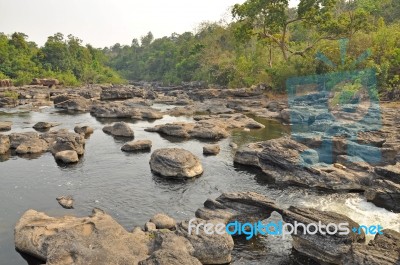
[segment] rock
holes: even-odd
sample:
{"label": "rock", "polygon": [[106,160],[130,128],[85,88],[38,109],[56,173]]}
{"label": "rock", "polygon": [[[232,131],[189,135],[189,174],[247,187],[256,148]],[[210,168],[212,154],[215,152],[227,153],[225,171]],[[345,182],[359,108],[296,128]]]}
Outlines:
{"label": "rock", "polygon": [[149,140],[135,140],[137,141],[132,141],[127,143],[122,146],[121,150],[127,152],[145,151],[150,151],[152,146],[152,142]]}
{"label": "rock", "polygon": [[14,234],[15,236],[15,246],[17,250],[25,254],[30,255],[46,262],[47,265],[64,265],[75,264],[79,265],[90,264],[104,265],[113,264],[137,264],[139,261],[144,260],[148,257],[148,251],[149,237],[138,234],[133,234],[128,232],[108,215],[101,210],[95,209],[90,217],[80,218],[69,216],[57,218],[50,217],[45,214],[32,210],[26,211],[16,225]]}
{"label": "rock", "polygon": [[10,141],[9,136],[1,134],[0,135],[0,155],[5,154],[7,153],[10,148]]}
{"label": "rock", "polygon": [[112,87],[104,87],[103,86],[102,91],[100,96],[101,100],[115,100],[128,99],[136,97],[144,98],[144,90],[133,87],[127,86],[114,86]]}
{"label": "rock", "polygon": [[35,129],[40,131],[41,130],[47,130],[53,127],[60,125],[60,123],[55,123],[43,122],[39,122],[37,123],[32,127]]}
{"label": "rock", "polygon": [[383,180],[379,179],[374,181],[374,183],[371,187],[366,190],[364,194],[368,202],[371,202],[377,206],[382,207],[388,210],[393,212],[400,213],[400,184],[393,182],[389,180]]}
{"label": "rock", "polygon": [[155,214],[149,221],[155,224],[157,229],[168,229],[170,230],[175,229],[176,223],[176,221],[172,218],[164,214]]}
{"label": "rock", "polygon": [[45,152],[49,149],[49,145],[48,144],[45,140],[36,138],[32,138],[34,139],[23,141],[16,149],[16,153],[19,154],[36,154],[40,153]]}
{"label": "rock", "polygon": [[238,145],[236,143],[232,142],[228,145],[233,149],[238,149]]}
{"label": "rock", "polygon": [[70,111],[74,111],[85,112],[89,110],[90,109],[91,101],[83,97],[78,95],[68,94],[64,94],[62,95],[56,96],[53,100],[55,108],[59,108]]}
{"label": "rock", "polygon": [[66,209],[73,209],[74,200],[72,196],[68,195],[69,196],[61,196],[56,198],[56,199],[61,206]]}
{"label": "rock", "polygon": [[153,252],[149,258],[144,261],[139,262],[139,265],[179,265],[183,264],[188,265],[200,265],[202,264],[199,260],[192,256],[194,252],[194,248],[188,240],[175,234],[171,232],[164,232],[158,231],[153,233],[155,238],[151,245],[151,251]]}
{"label": "rock", "polygon": [[398,184],[400,184],[400,163],[395,164],[397,165],[390,165],[383,167],[376,167],[375,170],[376,173],[381,176],[385,179],[392,181]]}
{"label": "rock", "polygon": [[190,178],[198,176],[203,173],[203,168],[201,164],[199,159],[189,151],[183,149],[173,148],[166,148],[162,149],[158,149],[152,153],[150,163],[151,170],[155,173],[165,177],[180,178]]}
{"label": "rock", "polygon": [[70,164],[79,162],[79,158],[77,152],[72,150],[67,150],[65,151],[61,151],[55,154],[55,159],[58,161],[60,161],[67,164]]}
{"label": "rock", "polygon": [[[341,264],[341,260],[349,251],[353,243],[365,243],[365,235],[363,231],[361,234],[351,232],[346,235],[340,234],[340,231],[336,230],[336,232],[331,234],[326,233],[325,231],[319,230],[315,234],[305,233],[303,227],[299,226],[298,229],[297,234],[293,233],[292,235],[293,243],[292,242],[293,248],[301,254],[314,260],[321,264]],[[320,221],[322,225],[336,224],[337,227],[342,223],[348,223],[348,229],[361,226],[349,218],[343,215],[337,213],[308,208],[298,208],[293,206],[283,212],[282,217],[285,222],[296,226],[296,222],[307,226],[311,224],[318,224]]]}
{"label": "rock", "polygon": [[29,142],[33,140],[34,139],[39,139],[39,135],[35,132],[28,132],[24,133],[11,133],[9,136],[11,145],[10,148],[15,149],[21,144],[24,142]]}
{"label": "rock", "polygon": [[[201,228],[199,234],[191,233],[189,235],[189,222],[185,221],[177,224],[177,235],[185,237],[191,244],[193,246],[194,250],[193,256],[199,260],[203,264],[229,264],[232,260],[231,254],[234,246],[234,242],[231,236],[225,232],[224,234],[220,235],[219,234],[207,235]],[[206,221],[201,219],[194,219],[193,225],[196,225],[200,223],[211,223],[215,225],[219,224],[221,220],[210,220]]]}
{"label": "rock", "polygon": [[0,87],[9,87],[13,86],[12,80],[8,79],[3,79],[1,80],[0,81]]}
{"label": "rock", "polygon": [[378,234],[375,236],[374,240],[370,241],[368,245],[362,244],[353,244],[349,253],[345,255],[341,264],[346,265],[351,265],[355,264],[360,265],[396,265],[400,264],[400,233],[389,229],[384,229],[382,235]]}
{"label": "rock", "polygon": [[53,155],[55,155],[60,152],[65,151],[74,151],[79,155],[83,155],[85,151],[85,140],[83,136],[83,135],[78,134],[69,132],[66,130],[61,130],[52,134],[46,134],[41,136],[50,143],[50,150]]}
{"label": "rock", "polygon": [[12,122],[7,122],[7,121],[5,122],[0,122],[0,131],[7,131],[11,130]]}
{"label": "rock", "polygon": [[31,85],[41,85],[51,87],[55,87],[53,86],[59,85],[59,81],[56,79],[44,79],[34,78],[31,83]]}
{"label": "rock", "polygon": [[260,220],[264,220],[270,217],[272,212],[275,211],[282,214],[282,209],[276,205],[274,201],[263,195],[252,192],[239,192],[237,193],[224,193],[216,199],[208,199],[204,204],[204,208],[199,208],[196,212],[196,217],[206,220],[210,220],[217,219],[224,222],[226,224],[231,221],[248,222],[257,222]]}
{"label": "rock", "polygon": [[103,132],[110,134],[117,137],[122,137],[133,138],[134,136],[134,132],[127,123],[123,122],[119,122],[115,123],[111,126],[106,126],[103,128]]}
{"label": "rock", "polygon": [[234,162],[239,164],[246,165],[250,165],[258,167],[260,167],[259,162],[258,154],[262,152],[262,151],[266,146],[267,142],[260,142],[256,143],[252,143],[245,145],[247,146],[242,147],[238,150],[237,151],[234,158]]}
{"label": "rock", "polygon": [[203,147],[203,154],[208,155],[215,155],[219,154],[220,150],[220,146],[218,145],[207,145]]}
{"label": "rock", "polygon": [[151,222],[147,222],[145,225],[145,231],[149,232],[154,231],[158,230],[157,229],[155,224]]}
{"label": "rock", "polygon": [[88,126],[76,126],[74,129],[75,132],[79,134],[88,135],[93,133],[94,131],[94,129]]}
{"label": "rock", "polygon": [[123,103],[117,102],[101,102],[94,104],[91,108],[90,112],[94,117],[101,118],[129,118],[138,120],[147,119],[153,120],[154,119],[160,119],[164,116],[161,112],[148,106],[144,105],[140,103],[128,101],[124,101]]}

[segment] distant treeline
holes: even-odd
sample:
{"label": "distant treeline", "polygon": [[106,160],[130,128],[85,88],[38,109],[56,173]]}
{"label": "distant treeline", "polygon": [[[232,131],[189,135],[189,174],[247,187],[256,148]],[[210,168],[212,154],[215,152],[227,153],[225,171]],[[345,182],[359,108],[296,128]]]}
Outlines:
{"label": "distant treeline", "polygon": [[[289,8],[287,0],[248,0],[244,3],[235,5],[232,10],[233,21],[229,23],[220,22],[216,23],[204,22],[193,32],[187,32],[157,39],[150,32],[139,40],[134,38],[131,45],[116,45],[100,50],[88,45],[82,46],[81,41],[70,34],[66,39],[60,33],[49,38],[44,47],[39,48],[22,33],[16,33],[11,36],[0,35],[0,78],[12,78],[19,84],[28,83],[32,77],[55,77],[67,84],[100,82],[118,83],[128,80],[160,81],[167,85],[190,81],[204,81],[208,83],[232,87],[247,87],[261,83],[270,85],[277,91],[283,91],[288,77],[366,68],[375,68],[381,92],[398,91],[400,83],[400,0],[301,0],[297,8]],[[347,59],[342,62],[338,39],[348,38]],[[353,64],[366,49],[372,54],[358,65]],[[330,65],[315,58],[318,52],[323,54],[334,63]]]}

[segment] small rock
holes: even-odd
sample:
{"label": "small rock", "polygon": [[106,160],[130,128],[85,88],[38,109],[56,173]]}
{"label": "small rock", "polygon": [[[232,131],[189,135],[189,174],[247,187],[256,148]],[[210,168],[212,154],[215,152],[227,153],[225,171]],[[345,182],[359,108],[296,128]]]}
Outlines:
{"label": "small rock", "polygon": [[172,218],[164,214],[155,214],[150,220],[150,222],[155,224],[157,229],[168,229],[170,230],[175,229],[176,223],[176,221]]}
{"label": "small rock", "polygon": [[238,145],[236,143],[232,142],[228,145],[233,149],[238,149]]}
{"label": "small rock", "polygon": [[73,209],[74,200],[72,196],[68,195],[69,196],[61,196],[56,198],[58,202],[63,208],[68,209]]}
{"label": "small rock", "polygon": [[59,123],[55,123],[43,122],[40,122],[36,123],[33,127],[34,129],[39,130],[47,130],[53,127],[60,125]]}
{"label": "small rock", "polygon": [[134,133],[127,123],[123,122],[119,122],[115,123],[111,126],[105,126],[103,129],[104,132],[112,135],[118,137],[127,137],[131,138],[134,137]]}
{"label": "small rock", "polygon": [[94,129],[88,126],[76,126],[74,129],[75,132],[79,134],[83,134],[85,135],[92,134],[94,131]]}
{"label": "small rock", "polygon": [[156,231],[157,229],[155,224],[151,222],[147,222],[145,225],[145,231],[147,232]]}
{"label": "small rock", "polygon": [[127,143],[122,146],[121,150],[127,152],[132,152],[146,150],[151,150],[152,144],[153,143],[149,140],[139,140],[135,141],[132,141]]}
{"label": "small rock", "polygon": [[12,122],[7,122],[7,121],[5,122],[0,122],[0,131],[7,131],[11,130]]}
{"label": "small rock", "polygon": [[220,146],[218,145],[207,145],[203,147],[203,154],[208,155],[215,155],[219,154],[220,150]]}
{"label": "small rock", "polygon": [[73,163],[77,163],[79,160],[79,158],[77,152],[72,150],[65,150],[67,151],[62,151],[55,154],[55,159],[58,161],[60,161],[67,164]]}
{"label": "small rock", "polygon": [[333,163],[334,167],[342,170],[346,170],[347,169],[346,166],[343,165],[338,163],[334,163],[334,165]]}
{"label": "small rock", "polygon": [[4,135],[0,134],[0,154],[3,154],[7,153],[10,148],[10,140],[8,136],[6,135]]}

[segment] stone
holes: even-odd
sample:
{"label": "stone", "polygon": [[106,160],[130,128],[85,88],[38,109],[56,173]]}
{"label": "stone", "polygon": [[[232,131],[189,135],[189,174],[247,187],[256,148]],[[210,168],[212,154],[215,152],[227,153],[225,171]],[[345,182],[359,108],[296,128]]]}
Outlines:
{"label": "stone", "polygon": [[100,97],[101,100],[115,100],[128,99],[136,97],[144,98],[144,91],[141,89],[130,86],[113,86],[111,87],[102,87],[102,89]]}
{"label": "stone", "polygon": [[61,196],[56,198],[56,199],[61,206],[66,209],[73,209],[74,200],[72,196],[68,195],[69,196]]}
{"label": "stone", "polygon": [[94,131],[94,129],[88,126],[75,126],[74,131],[79,134],[88,135],[93,133]]}
{"label": "stone", "polygon": [[400,233],[389,229],[384,229],[382,234],[377,234],[374,239],[375,240],[370,241],[368,245],[362,244],[353,244],[351,248],[350,252],[345,255],[341,264],[346,265],[355,265],[353,264],[362,265],[400,265]]}
{"label": "stone", "polygon": [[6,122],[0,122],[0,131],[10,131],[12,126],[12,122],[4,121]]}
{"label": "stone", "polygon": [[[297,234],[292,234],[293,243],[292,244],[294,249],[301,254],[310,258],[321,264],[342,264],[341,261],[350,250],[353,243],[365,243],[365,236],[364,231],[360,234],[350,231],[349,235],[341,234],[339,230],[334,233],[329,234],[325,232],[321,233],[321,229],[314,234],[304,233],[303,227],[299,226]],[[361,226],[346,216],[332,212],[309,208],[300,208],[291,206],[282,213],[282,217],[285,222],[294,225],[300,223],[305,225],[321,223],[323,225],[336,224],[337,227],[342,223],[348,223],[348,229]]]}
{"label": "stone", "polygon": [[144,227],[146,232],[156,231],[157,229],[155,224],[151,222],[147,222]]}
{"label": "stone", "polygon": [[90,100],[78,95],[72,94],[63,94],[55,97],[53,100],[55,108],[58,108],[70,111],[87,112],[90,108],[91,102]]}
{"label": "stone", "polygon": [[79,155],[83,155],[85,151],[85,140],[83,135],[75,133],[68,132],[67,130],[60,130],[60,131],[43,135],[41,136],[50,143],[50,150],[53,155],[55,155],[60,152],[65,151],[75,151]]}
{"label": "stone", "polygon": [[40,153],[45,152],[49,149],[49,145],[48,144],[45,140],[36,138],[32,138],[34,139],[27,140],[21,143],[16,149],[16,153],[19,154],[36,154]]}
{"label": "stone", "polygon": [[390,165],[383,167],[376,167],[375,169],[375,173],[379,174],[378,175],[383,177],[384,179],[392,181],[398,184],[400,184],[400,163],[395,164],[397,165]]}
{"label": "stone", "polygon": [[123,122],[117,122],[110,126],[106,126],[103,128],[103,132],[110,134],[117,137],[122,137],[133,138],[134,136],[134,132],[127,123]]}
{"label": "stone", "polygon": [[127,143],[122,146],[121,150],[125,152],[129,152],[144,151],[150,151],[152,146],[152,142],[149,140],[135,140],[137,141],[132,141]]}
{"label": "stone", "polygon": [[400,184],[392,182],[393,181],[387,180],[378,179],[374,181],[373,185],[366,190],[364,194],[368,202],[371,202],[377,206],[381,207],[393,212],[400,213]]}
{"label": "stone", "polygon": [[130,233],[121,226],[110,216],[99,209],[95,209],[89,217],[80,218],[69,216],[56,218],[50,217],[43,213],[32,210],[25,212],[16,225],[14,233],[15,237],[15,247],[20,252],[37,258],[46,262],[47,265],[66,265],[75,264],[79,265],[90,264],[102,265],[115,264],[138,264],[138,262],[147,259],[149,250],[148,245],[150,241],[149,237],[143,235]]}
{"label": "stone", "polygon": [[44,122],[40,122],[36,123],[33,127],[34,129],[39,130],[47,130],[53,127],[60,125],[60,123],[56,123]]}
{"label": "stone", "polygon": [[10,148],[15,149],[24,142],[29,142],[33,140],[34,139],[39,139],[39,135],[35,132],[26,132],[24,133],[11,133],[9,136],[10,140],[10,144],[11,144]]}
{"label": "stone", "polygon": [[203,154],[208,155],[215,155],[219,154],[220,150],[220,146],[218,145],[207,145],[203,147]]}
{"label": "stone", "polygon": [[0,135],[0,155],[5,154],[7,153],[10,148],[11,144],[10,146],[10,141],[9,136],[1,134]]}
{"label": "stone", "polygon": [[172,218],[164,214],[155,214],[149,221],[155,224],[157,229],[168,229],[170,230],[175,229],[176,223],[176,221]]}
{"label": "stone", "polygon": [[58,161],[60,161],[66,164],[70,164],[79,162],[79,158],[77,152],[72,150],[68,150],[64,151],[61,151],[55,154],[55,159]]}
{"label": "stone", "polygon": [[159,149],[153,152],[151,156],[150,163],[151,170],[155,173],[164,177],[171,178],[192,178],[201,175],[203,172],[203,168],[199,159],[194,155],[190,152],[186,150],[177,148],[166,148],[162,149]]}

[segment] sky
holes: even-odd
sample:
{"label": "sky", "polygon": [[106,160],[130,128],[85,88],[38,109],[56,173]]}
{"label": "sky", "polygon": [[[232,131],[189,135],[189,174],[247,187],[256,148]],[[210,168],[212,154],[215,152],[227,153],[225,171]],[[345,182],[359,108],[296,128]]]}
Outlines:
{"label": "sky", "polygon": [[[28,35],[30,40],[42,46],[48,37],[59,31],[65,35],[71,34],[82,39],[84,44],[89,43],[96,47],[109,47],[116,43],[125,44],[131,44],[132,39],[140,37],[151,31],[156,38],[169,36],[173,33],[182,33],[186,31],[193,31],[202,21],[218,21],[222,19],[230,20],[230,7],[237,3],[242,3],[246,0],[140,0],[0,0],[0,31],[9,34],[16,32],[22,32]],[[291,4],[297,0],[292,0]]]}

